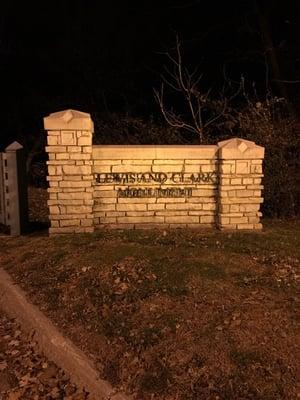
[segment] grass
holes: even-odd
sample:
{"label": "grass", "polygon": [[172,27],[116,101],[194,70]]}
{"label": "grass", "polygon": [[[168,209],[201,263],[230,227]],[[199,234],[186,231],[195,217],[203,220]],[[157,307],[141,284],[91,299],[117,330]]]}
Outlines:
{"label": "grass", "polygon": [[299,310],[298,285],[299,281],[300,235],[299,221],[271,221],[265,221],[263,232],[242,232],[230,233],[214,231],[175,230],[169,231],[99,231],[89,235],[50,237],[36,234],[17,238],[1,238],[0,263],[28,293],[30,297],[64,332],[97,361],[100,376],[121,387],[139,400],[164,399],[193,400],[228,399],[297,399],[296,377],[300,367],[297,357]]}

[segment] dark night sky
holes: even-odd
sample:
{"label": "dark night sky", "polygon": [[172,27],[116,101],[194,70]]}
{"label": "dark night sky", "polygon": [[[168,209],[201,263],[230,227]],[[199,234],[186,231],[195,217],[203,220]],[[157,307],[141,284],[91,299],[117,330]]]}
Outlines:
{"label": "dark night sky", "polygon": [[[159,113],[153,98],[152,87],[158,84],[165,58],[159,52],[170,50],[174,43],[175,31],[179,34],[182,40],[185,58],[188,64],[201,66],[204,76],[204,85],[217,87],[221,83],[224,64],[229,77],[237,80],[242,73],[249,82],[255,81],[263,86],[265,75],[265,48],[254,1],[204,1],[198,0],[124,1],[63,1],[17,2],[12,0],[2,2],[0,19],[1,95],[1,145],[30,133],[34,135],[42,134],[42,117],[49,113],[69,107],[101,115],[107,107],[111,112],[125,112],[146,117]],[[257,1],[259,8],[266,17],[270,34],[278,56],[281,78],[285,80],[295,80],[300,78],[300,21],[297,2],[266,0],[262,3]],[[300,88],[296,85],[288,85],[288,93],[293,101],[297,101],[296,95]]]}

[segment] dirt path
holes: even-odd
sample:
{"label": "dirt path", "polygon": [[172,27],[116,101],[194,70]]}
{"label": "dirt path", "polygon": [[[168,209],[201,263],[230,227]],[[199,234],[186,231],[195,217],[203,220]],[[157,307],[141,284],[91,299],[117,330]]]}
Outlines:
{"label": "dirt path", "polygon": [[75,400],[83,400],[88,399],[88,394],[77,390],[63,371],[54,364],[45,358],[38,350],[35,342],[31,341],[29,337],[22,332],[17,322],[10,319],[0,311],[0,400],[40,400],[45,399],[50,400],[54,399]]}

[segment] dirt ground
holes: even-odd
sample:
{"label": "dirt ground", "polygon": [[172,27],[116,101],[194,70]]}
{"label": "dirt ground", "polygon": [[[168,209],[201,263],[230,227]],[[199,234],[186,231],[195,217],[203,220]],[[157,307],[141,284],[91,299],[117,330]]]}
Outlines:
{"label": "dirt ground", "polygon": [[299,220],[287,221],[264,221],[264,232],[225,233],[214,231],[172,230],[160,231],[101,231],[86,235],[48,237],[45,231],[18,238],[1,237],[0,263],[26,291],[30,300],[39,306],[44,313],[93,360],[103,378],[140,400],[160,399],[165,400],[295,400],[300,398],[299,328],[300,230]]}
{"label": "dirt ground", "polygon": [[54,399],[75,400],[83,400],[88,399],[88,394],[78,391],[75,386],[71,384],[65,373],[54,364],[41,355],[36,345],[20,328],[16,321],[9,318],[0,311],[0,400],[50,400]]}

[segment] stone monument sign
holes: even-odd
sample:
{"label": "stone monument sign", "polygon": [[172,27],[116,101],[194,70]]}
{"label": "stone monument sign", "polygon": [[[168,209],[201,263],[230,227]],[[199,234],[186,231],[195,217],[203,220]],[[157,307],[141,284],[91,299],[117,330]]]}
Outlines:
{"label": "stone monument sign", "polygon": [[213,226],[223,229],[262,229],[260,206],[263,201],[262,194],[262,166],[264,155],[264,148],[244,139],[235,138],[212,145],[137,145],[92,145],[94,126],[89,114],[73,110],[52,113],[44,119],[44,126],[47,131],[47,137],[49,196],[48,202],[51,222],[50,234],[90,232],[103,227],[114,228],[187,227],[195,228]]}

